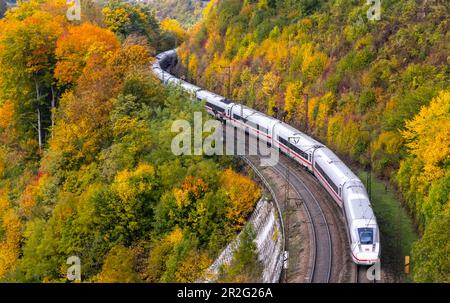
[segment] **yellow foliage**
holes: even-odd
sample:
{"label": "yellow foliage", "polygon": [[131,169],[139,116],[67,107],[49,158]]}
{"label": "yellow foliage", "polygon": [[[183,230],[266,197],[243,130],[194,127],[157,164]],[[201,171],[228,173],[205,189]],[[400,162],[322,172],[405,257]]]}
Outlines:
{"label": "yellow foliage", "polygon": [[112,188],[118,195],[123,201],[129,201],[134,199],[140,194],[152,189],[152,181],[155,176],[155,169],[150,165],[144,163],[140,163],[135,171],[124,170],[118,173],[115,178]]}
{"label": "yellow foliage", "polygon": [[308,30],[312,28],[313,24],[311,19],[307,18],[303,19],[302,18],[301,23],[302,27]]}
{"label": "yellow foliage", "polygon": [[328,116],[330,113],[335,101],[335,98],[332,92],[327,92],[325,95],[316,100],[311,100],[317,109],[317,115],[315,120],[314,123],[317,127],[319,130],[324,128],[326,124]]}
{"label": "yellow foliage", "polygon": [[128,71],[133,68],[144,67],[149,66],[151,62],[151,57],[149,49],[143,46],[139,45],[126,45],[114,54],[109,61],[109,64],[111,64],[115,73],[119,75],[124,75]]}
{"label": "yellow foliage", "polygon": [[303,73],[306,75],[309,80],[313,80],[317,78],[323,71],[327,64],[328,58],[326,54],[322,52],[318,51],[314,51],[313,45],[311,43],[307,43],[302,46],[301,50],[303,59],[301,68]]}
{"label": "yellow foliage", "polygon": [[[224,58],[216,55],[215,54],[213,59],[206,69],[204,73],[204,78],[206,82],[206,86],[211,89],[215,89],[215,87],[218,83],[222,82],[223,84],[225,77],[225,76],[228,71],[223,68],[225,66],[229,66],[230,62]],[[220,85],[220,88],[223,88],[224,90],[222,93],[225,94],[225,89],[225,85]]]}
{"label": "yellow foliage", "polygon": [[185,31],[177,20],[167,18],[162,21],[161,21],[160,25],[162,30],[167,32],[171,32],[175,34],[180,42],[184,41],[186,37],[186,31]]}
{"label": "yellow foliage", "polygon": [[218,0],[211,0],[204,9],[203,12],[204,19],[207,19],[212,13],[217,5]]}
{"label": "yellow foliage", "polygon": [[[8,152],[6,148],[2,146],[0,146],[0,179],[3,178],[3,177],[5,173],[5,168],[6,168]],[[0,208],[1,210],[1,206],[0,204]]]}
{"label": "yellow foliage", "polygon": [[399,153],[402,145],[403,141],[399,133],[397,132],[390,131],[386,131],[381,133],[373,144],[372,149],[374,153],[380,150],[382,150],[387,154],[391,155],[395,155]]}
{"label": "yellow foliage", "polygon": [[260,47],[256,48],[258,52],[257,55],[265,55],[266,62],[274,66],[276,70],[280,70],[286,68],[290,52],[289,48],[288,41],[286,41],[275,39],[267,39],[262,42]]}
{"label": "yellow foliage", "polygon": [[91,55],[97,55],[106,61],[111,56],[113,52],[119,48],[119,41],[113,33],[107,30],[88,23],[83,23],[82,25],[69,28],[68,32],[60,37],[57,42],[56,53],[58,60],[55,70],[55,77],[61,84],[69,84],[74,83],[82,72]]}
{"label": "yellow foliage", "polygon": [[37,182],[38,184],[38,180],[35,178],[28,184],[24,191],[20,200],[20,206],[21,210],[25,216],[29,216],[31,213],[31,211],[36,204],[36,197],[38,189]]}
{"label": "yellow foliage", "polygon": [[123,24],[127,24],[131,21],[130,20],[128,13],[123,7],[117,8],[113,10],[108,7],[104,7],[102,11],[104,17],[104,21],[107,28],[113,32],[117,31],[125,25]]}
{"label": "yellow foliage", "polygon": [[357,49],[361,49],[367,46],[369,46],[373,44],[373,36],[370,34],[368,34],[360,38],[356,41],[354,46],[356,50]]}
{"label": "yellow foliage", "polygon": [[234,221],[236,229],[240,229],[245,223],[248,215],[252,210],[255,204],[261,196],[261,190],[255,182],[248,178],[237,173],[230,169],[226,169],[221,178],[222,182],[222,186],[230,200],[230,204],[227,209],[227,218]]}
{"label": "yellow foliage", "polygon": [[190,75],[192,75],[193,78],[196,79],[198,75],[198,60],[196,55],[194,54],[190,56],[189,57],[189,61],[188,68]]}
{"label": "yellow foliage", "polygon": [[292,82],[287,85],[285,96],[285,110],[288,114],[286,118],[291,119],[295,113],[305,112],[304,111],[302,105],[303,98],[302,93],[303,83],[300,81],[295,81],[297,82]]}
{"label": "yellow foliage", "polygon": [[181,228],[178,226],[176,226],[174,230],[166,237],[166,241],[174,245],[179,244],[177,243],[181,242],[183,236],[183,232]]}
{"label": "yellow foliage", "polygon": [[419,184],[428,184],[444,175],[445,171],[439,164],[450,160],[450,91],[441,91],[437,97],[435,97],[427,107],[423,107],[419,113],[413,119],[406,122],[406,130],[402,134],[407,143],[406,144],[411,154],[418,158],[423,164],[423,173],[418,177]]}
{"label": "yellow foliage", "polygon": [[212,33],[209,35],[204,47],[207,54],[212,55],[215,53],[215,49],[218,44],[222,42],[221,41],[220,36],[216,33]]}
{"label": "yellow foliage", "polygon": [[258,0],[258,4],[257,5],[258,9],[263,10],[268,9],[268,0]]}
{"label": "yellow foliage", "polygon": [[10,208],[5,192],[0,192],[0,222],[3,226],[0,228],[4,230],[4,237],[0,239],[0,279],[4,277],[6,273],[13,271],[15,267],[20,251],[21,229],[21,223],[20,219],[14,210],[15,209]]}
{"label": "yellow foliage", "polygon": [[181,242],[183,235],[183,231],[177,225],[174,230],[168,235],[160,240],[153,246],[148,258],[147,263],[147,275],[148,273],[147,281],[155,283],[155,282],[159,282],[162,275],[166,269],[166,265],[167,257],[172,253],[174,246]]}
{"label": "yellow foliage", "polygon": [[97,275],[96,280],[102,283],[130,283],[137,282],[139,279],[138,275],[133,270],[133,259],[134,255],[132,250],[121,245],[117,245],[111,249],[106,258],[102,268],[102,271]]}
{"label": "yellow foliage", "polygon": [[191,250],[183,261],[178,267],[175,276],[176,282],[183,283],[192,283],[201,277],[202,273],[206,270],[211,263],[211,260],[205,252],[200,253],[199,251]]}
{"label": "yellow foliage", "polygon": [[262,87],[262,92],[267,96],[272,96],[278,87],[281,81],[281,78],[277,75],[272,72],[268,72],[263,76]]}

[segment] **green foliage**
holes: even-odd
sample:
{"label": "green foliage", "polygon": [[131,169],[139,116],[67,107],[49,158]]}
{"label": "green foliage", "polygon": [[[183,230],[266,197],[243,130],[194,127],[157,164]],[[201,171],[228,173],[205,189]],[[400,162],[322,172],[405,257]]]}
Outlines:
{"label": "green foliage", "polygon": [[257,249],[255,241],[255,232],[251,226],[246,226],[244,229],[240,238],[240,242],[238,247],[234,253],[232,261],[230,265],[226,265],[221,268],[219,276],[219,282],[243,282],[247,283],[260,281],[262,273],[262,266],[257,257]]}
{"label": "green foliage", "polygon": [[192,26],[200,20],[202,16],[202,12],[205,5],[203,1],[195,0],[154,0],[149,2],[150,7],[155,10],[157,16],[159,20],[163,20],[167,18],[178,20],[184,27],[188,28]]}
{"label": "green foliage", "polygon": [[298,5],[301,11],[304,16],[309,15],[318,10],[322,4],[322,1],[320,0],[300,0],[296,2],[298,2]]}
{"label": "green foliage", "polygon": [[448,238],[450,231],[450,212],[448,206],[447,209],[437,216],[430,224],[423,236],[415,245],[413,249],[413,257],[414,279],[419,282],[433,282],[438,281],[448,283],[450,278],[450,263],[448,257],[450,253],[450,248]]}
{"label": "green foliage", "polygon": [[365,112],[369,109],[376,104],[376,98],[375,93],[371,90],[366,90],[362,92],[359,98],[359,108],[360,112]]}
{"label": "green foliage", "polygon": [[[229,193],[231,185],[224,182],[224,170],[230,173],[233,162],[225,157],[175,156],[171,150],[172,125],[175,120],[184,119],[193,124],[193,112],[202,112],[205,120],[207,115],[201,103],[195,103],[180,88],[164,88],[150,71],[153,52],[167,43],[159,32],[159,26],[147,8],[114,1],[108,3],[104,12],[105,24],[122,39],[122,44],[111,31],[89,23],[66,25],[65,2],[50,0],[24,2],[0,23],[0,280],[31,282],[66,282],[67,257],[78,256],[81,261],[82,280],[92,282],[193,282],[200,278],[212,261],[241,228],[240,212],[232,211],[240,203],[244,204],[244,217],[250,212],[259,197],[250,195],[240,200]],[[38,149],[35,137],[36,109],[42,109],[42,126],[48,128],[39,156],[33,155]],[[235,175],[257,194],[256,184],[247,177]],[[88,17],[97,20],[98,12],[93,9]]]}
{"label": "green foliage", "polygon": [[97,282],[108,283],[133,283],[139,282],[139,278],[137,274],[133,271],[133,256],[132,251],[123,246],[119,245],[112,248],[108,254],[103,265],[102,271],[97,277]]}
{"label": "green foliage", "polygon": [[[382,257],[383,263],[387,267],[392,268],[394,281],[401,281],[405,279],[412,281],[410,275],[404,274],[404,257],[408,255],[411,256],[411,251],[418,238],[413,220],[406,210],[398,203],[395,190],[383,181],[371,175],[371,203],[375,214],[377,218],[377,223],[380,229],[381,236],[381,246],[383,250]],[[368,180],[368,173],[360,171],[358,175],[365,184]],[[410,270],[414,274],[416,269],[413,265]],[[411,260],[414,260],[414,255]]]}
{"label": "green foliage", "polygon": [[169,41],[165,41],[161,34],[159,25],[155,17],[149,7],[145,5],[136,5],[130,4],[117,0],[108,1],[103,10],[104,23],[109,29],[123,39],[131,35],[139,35],[144,36],[148,39],[149,43],[159,50],[165,49],[165,44]]}

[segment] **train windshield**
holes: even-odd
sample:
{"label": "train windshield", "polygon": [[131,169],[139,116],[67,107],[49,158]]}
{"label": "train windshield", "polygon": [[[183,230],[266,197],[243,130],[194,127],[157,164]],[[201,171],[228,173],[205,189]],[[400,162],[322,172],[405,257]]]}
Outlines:
{"label": "train windshield", "polygon": [[373,232],[373,228],[358,228],[358,232],[360,240],[360,243],[364,245],[369,244],[373,244],[373,238],[374,234]]}

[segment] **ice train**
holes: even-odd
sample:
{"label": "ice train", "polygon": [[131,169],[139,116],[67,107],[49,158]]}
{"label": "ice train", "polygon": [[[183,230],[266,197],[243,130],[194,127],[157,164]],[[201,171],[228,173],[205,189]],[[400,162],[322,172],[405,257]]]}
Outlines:
{"label": "ice train", "polygon": [[166,85],[170,84],[179,86],[198,100],[204,102],[207,112],[219,119],[229,121],[234,127],[246,129],[252,135],[258,135],[260,139],[265,140],[273,147],[292,158],[314,174],[342,210],[347,224],[347,230],[351,251],[351,257],[356,264],[365,265],[371,265],[378,261],[380,252],[380,235],[378,225],[365,188],[360,179],[326,146],[287,124],[279,120],[240,104],[234,102],[226,98],[179,79],[164,70],[176,62],[177,56],[175,49],[156,55],[156,61],[152,66],[153,73]]}

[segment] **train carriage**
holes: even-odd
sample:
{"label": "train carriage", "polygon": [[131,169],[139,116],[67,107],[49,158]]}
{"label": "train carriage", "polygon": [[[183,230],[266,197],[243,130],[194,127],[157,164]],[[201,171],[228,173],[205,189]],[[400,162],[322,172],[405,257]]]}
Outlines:
{"label": "train carriage", "polygon": [[322,146],[319,142],[304,134],[284,122],[279,122],[274,128],[274,132],[273,137],[274,145],[280,149],[280,151],[284,153],[298,162],[303,166],[307,168],[312,172],[312,156],[315,149]]}
{"label": "train carriage", "polygon": [[374,212],[373,211],[366,191],[363,185],[359,179],[351,179],[344,184],[343,189],[343,197],[344,205],[343,209],[348,228],[347,229],[349,239],[351,247],[351,257],[355,263],[369,265],[376,262],[380,253],[380,240],[379,231]]}
{"label": "train carriage", "polygon": [[180,84],[181,88],[185,91],[189,93],[189,95],[195,98],[198,92],[202,90],[203,89],[199,87],[182,80]]}
{"label": "train carriage", "polygon": [[205,101],[205,107],[208,113],[209,113],[217,118],[221,120],[224,120],[225,114],[225,110],[227,106],[228,102],[227,104],[226,98],[223,97],[208,91],[202,90],[201,90],[197,92],[197,100],[201,101]]}

